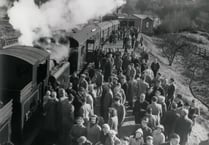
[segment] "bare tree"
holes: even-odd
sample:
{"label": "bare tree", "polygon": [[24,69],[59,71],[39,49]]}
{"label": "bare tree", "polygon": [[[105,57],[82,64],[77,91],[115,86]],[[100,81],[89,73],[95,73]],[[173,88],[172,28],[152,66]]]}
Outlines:
{"label": "bare tree", "polygon": [[168,60],[169,64],[169,66],[172,66],[174,60],[178,53],[183,51],[184,47],[187,47],[188,45],[184,39],[182,39],[179,35],[175,34],[171,34],[163,36],[163,40],[161,44],[162,51],[164,55]]}

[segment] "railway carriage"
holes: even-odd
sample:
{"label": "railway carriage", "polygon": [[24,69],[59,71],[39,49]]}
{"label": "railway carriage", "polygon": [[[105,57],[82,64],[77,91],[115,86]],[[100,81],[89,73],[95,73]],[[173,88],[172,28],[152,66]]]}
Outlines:
{"label": "railway carriage", "polygon": [[[34,47],[18,45],[8,46],[4,49],[0,49],[0,70],[4,73],[0,73],[0,101],[2,101],[4,105],[2,109],[0,109],[0,141],[7,141],[11,138],[15,145],[21,145],[30,133],[35,128],[35,124],[37,124],[37,120],[41,120],[43,96],[49,83],[59,83],[63,85],[61,87],[67,88],[69,79],[69,74],[75,71],[82,73],[85,69],[88,63],[95,61],[95,52],[100,49],[103,44],[108,40],[113,30],[118,30],[118,21],[108,21],[96,24],[89,24],[76,32],[66,34],[65,37],[69,44],[64,48],[56,42],[57,40],[51,39],[49,43],[53,43],[51,47],[49,44],[49,50],[46,46],[38,47]],[[13,38],[8,40],[3,40],[3,45],[9,45],[18,41]],[[62,38],[57,41],[61,42]]]}
{"label": "railway carriage", "polygon": [[93,24],[92,24],[85,26],[83,29],[78,31],[79,32],[69,34],[70,45],[72,50],[71,49],[71,53],[69,57],[69,61],[71,64],[71,73],[75,71],[80,72],[82,72],[85,68],[89,62],[93,62],[94,57],[93,55],[96,49],[99,49],[100,45],[100,29],[97,25]]}
{"label": "railway carriage", "polygon": [[12,141],[16,144],[21,144],[22,140],[24,137],[24,133],[27,129],[31,127],[29,124],[34,121],[36,114],[38,114],[40,103],[45,90],[44,89],[47,84],[49,73],[49,53],[42,50],[31,47],[22,46],[18,45],[19,46],[12,46],[5,49],[0,49],[0,70],[3,70],[4,73],[1,73],[0,80],[1,78],[0,90],[1,96],[5,97],[0,99],[4,101],[2,102],[7,102],[8,100],[13,99],[13,112],[11,124],[12,128]]}
{"label": "railway carriage", "polygon": [[100,27],[100,40],[101,38],[100,42],[101,40],[101,45],[105,44],[109,39],[109,38],[111,34],[112,28],[112,23],[109,21],[104,21],[106,22],[102,22],[97,25]]}

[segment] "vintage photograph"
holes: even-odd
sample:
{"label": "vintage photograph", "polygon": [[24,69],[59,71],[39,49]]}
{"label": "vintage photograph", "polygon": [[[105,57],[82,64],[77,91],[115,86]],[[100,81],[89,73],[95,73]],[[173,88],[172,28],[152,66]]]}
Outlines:
{"label": "vintage photograph", "polygon": [[209,145],[209,0],[0,0],[0,145]]}

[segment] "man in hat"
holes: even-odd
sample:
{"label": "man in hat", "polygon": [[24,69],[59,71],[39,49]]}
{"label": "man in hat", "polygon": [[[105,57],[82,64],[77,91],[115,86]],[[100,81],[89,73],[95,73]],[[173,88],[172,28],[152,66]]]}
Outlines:
{"label": "man in hat", "polygon": [[93,80],[94,80],[95,84],[96,84],[97,96],[101,97],[102,91],[102,85],[104,81],[104,77],[102,73],[102,70],[100,69],[98,70],[97,70],[96,74]]}
{"label": "man in hat", "polygon": [[162,115],[162,105],[157,103],[158,100],[156,96],[153,96],[152,101],[152,102],[149,106],[148,104],[148,108],[152,108],[152,110],[153,112],[151,113],[157,117],[158,124],[160,121],[160,119]]}
{"label": "man in hat", "polygon": [[137,97],[137,100],[134,105],[133,112],[133,113],[135,117],[135,123],[138,124],[140,123],[142,119],[145,115],[147,109],[148,103],[145,99],[145,94],[142,93],[141,95]]}
{"label": "man in hat", "polygon": [[104,80],[107,82],[112,73],[113,69],[114,59],[112,58],[112,54],[109,54],[106,62],[104,68]]}
{"label": "man in hat", "polygon": [[127,100],[129,104],[130,108],[133,108],[133,100],[136,95],[136,88],[137,80],[136,82],[135,78],[131,78],[128,82],[127,96]]}
{"label": "man in hat", "polygon": [[162,121],[161,121],[165,128],[165,135],[169,136],[168,137],[173,133],[174,133],[174,129],[176,122],[177,118],[178,120],[179,115],[176,113],[177,105],[176,103],[173,103],[171,107],[171,110],[167,111],[164,115],[162,119]]}
{"label": "man in hat", "polygon": [[77,141],[78,145],[92,145],[92,141],[91,143],[85,136],[82,136],[78,138]]}
{"label": "man in hat", "polygon": [[135,130],[139,128],[141,128],[143,132],[143,138],[145,141],[147,136],[151,136],[152,134],[152,130],[148,125],[148,121],[149,123],[148,117],[147,119],[146,117],[142,119],[141,124],[137,124],[135,127]]}
{"label": "man in hat", "polygon": [[129,145],[143,145],[144,144],[143,133],[143,132],[141,128],[140,128],[138,129],[137,129],[134,135],[134,137],[130,138]]}
{"label": "man in hat", "polygon": [[85,74],[81,74],[78,84],[78,88],[85,88],[83,89],[88,90],[88,82],[86,80],[86,75]]}
{"label": "man in hat", "polygon": [[114,130],[110,130],[108,133],[108,136],[106,140],[104,145],[120,145],[121,141],[120,140],[116,135],[117,134]]}
{"label": "man in hat", "polygon": [[176,133],[172,134],[169,138],[170,138],[168,142],[161,144],[164,145],[179,145],[180,143],[180,136],[177,134]]}
{"label": "man in hat", "polygon": [[107,124],[103,124],[102,126],[102,130],[100,136],[100,141],[96,143],[96,145],[105,144],[106,139],[108,138],[108,134],[110,130],[110,126]]}
{"label": "man in hat", "polygon": [[152,108],[147,108],[145,117],[148,118],[148,125],[153,131],[155,129],[158,123],[157,118],[156,116],[152,114]]}
{"label": "man in hat", "polygon": [[125,118],[126,112],[125,107],[122,103],[121,105],[121,98],[119,94],[116,94],[115,98],[114,99],[114,103],[113,101],[112,107],[116,109],[117,111],[118,119],[118,123],[119,129],[122,124]]}
{"label": "man in hat", "polygon": [[77,72],[75,72],[77,71],[73,72],[73,74],[70,78],[70,82],[72,83],[72,88],[76,91],[78,91],[78,87],[79,77],[77,76]]}
{"label": "man in hat", "polygon": [[72,127],[73,118],[74,112],[74,105],[73,107],[72,102],[69,102],[69,97],[68,99],[66,91],[62,88],[60,88],[59,91],[59,96],[60,96],[58,104],[58,117],[60,128],[59,126],[60,132],[60,140],[64,142],[66,141],[64,140],[66,140],[71,127]]}
{"label": "man in hat", "polygon": [[100,140],[101,128],[97,123],[97,117],[96,115],[92,115],[91,117],[90,115],[90,121],[87,127],[87,138],[94,144],[95,144]]}
{"label": "man in hat", "polygon": [[126,96],[124,91],[121,87],[121,85],[119,82],[117,86],[116,85],[113,91],[113,95],[116,96],[114,95],[119,94],[120,98],[122,104],[125,104],[126,100]]}
{"label": "man in hat", "polygon": [[170,108],[172,103],[173,103],[174,99],[175,92],[175,88],[176,88],[174,84],[174,80],[172,77],[169,82],[169,85],[167,91],[166,102],[168,107]]}
{"label": "man in hat", "polygon": [[87,132],[86,127],[83,125],[84,121],[82,117],[78,117],[76,120],[76,124],[74,124],[70,132],[70,135],[71,143],[74,144],[76,143],[78,138],[82,136],[86,136]]}
{"label": "man in hat", "polygon": [[80,114],[83,118],[86,124],[89,120],[89,118],[92,114],[93,116],[93,110],[91,106],[89,106],[91,105],[87,103],[87,98],[85,97],[81,99],[82,103],[82,105],[80,109]]}
{"label": "man in hat", "polygon": [[153,137],[152,136],[148,136],[147,135],[146,140],[144,145],[154,145],[153,142]]}
{"label": "man in hat", "polygon": [[181,117],[177,119],[175,127],[175,131],[180,137],[180,145],[186,145],[190,134],[192,130],[193,123],[191,119],[188,118],[188,110],[184,109],[183,109],[181,113]]}
{"label": "man in hat", "polygon": [[164,126],[159,124],[153,132],[153,141],[154,145],[162,145],[160,144],[165,143],[165,135],[163,134],[164,130]]}
{"label": "man in hat", "polygon": [[136,89],[136,96],[140,96],[142,93],[145,94],[147,93],[149,88],[149,84],[146,82],[146,77],[144,76],[142,76],[141,79],[137,80]]}
{"label": "man in hat", "polygon": [[154,76],[155,78],[160,68],[160,66],[157,59],[156,58],[154,62],[153,63],[152,61],[151,68],[154,74]]}

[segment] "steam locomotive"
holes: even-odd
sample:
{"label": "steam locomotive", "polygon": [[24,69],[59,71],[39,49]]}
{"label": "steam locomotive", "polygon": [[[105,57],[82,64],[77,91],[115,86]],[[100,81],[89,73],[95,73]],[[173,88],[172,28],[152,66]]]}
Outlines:
{"label": "steam locomotive", "polygon": [[[18,40],[16,39],[2,40],[1,42],[5,47],[0,49],[0,101],[2,102],[0,106],[0,144],[11,140],[17,145],[23,144],[24,140],[27,139],[28,135],[34,128],[40,118],[42,112],[41,108],[43,100],[43,96],[45,93],[49,81],[58,81],[65,87],[67,86],[70,74],[75,71],[80,72],[85,69],[85,67],[94,57],[93,52],[100,49],[103,44],[108,40],[112,32],[113,31],[118,29],[119,25],[119,21],[113,20],[99,23],[89,24],[85,26],[80,30],[74,31],[70,33],[66,33],[64,39],[61,36],[59,39],[49,38],[43,38],[38,41],[43,45],[38,45],[33,47],[14,44]],[[61,47],[65,46],[65,48]]]}

